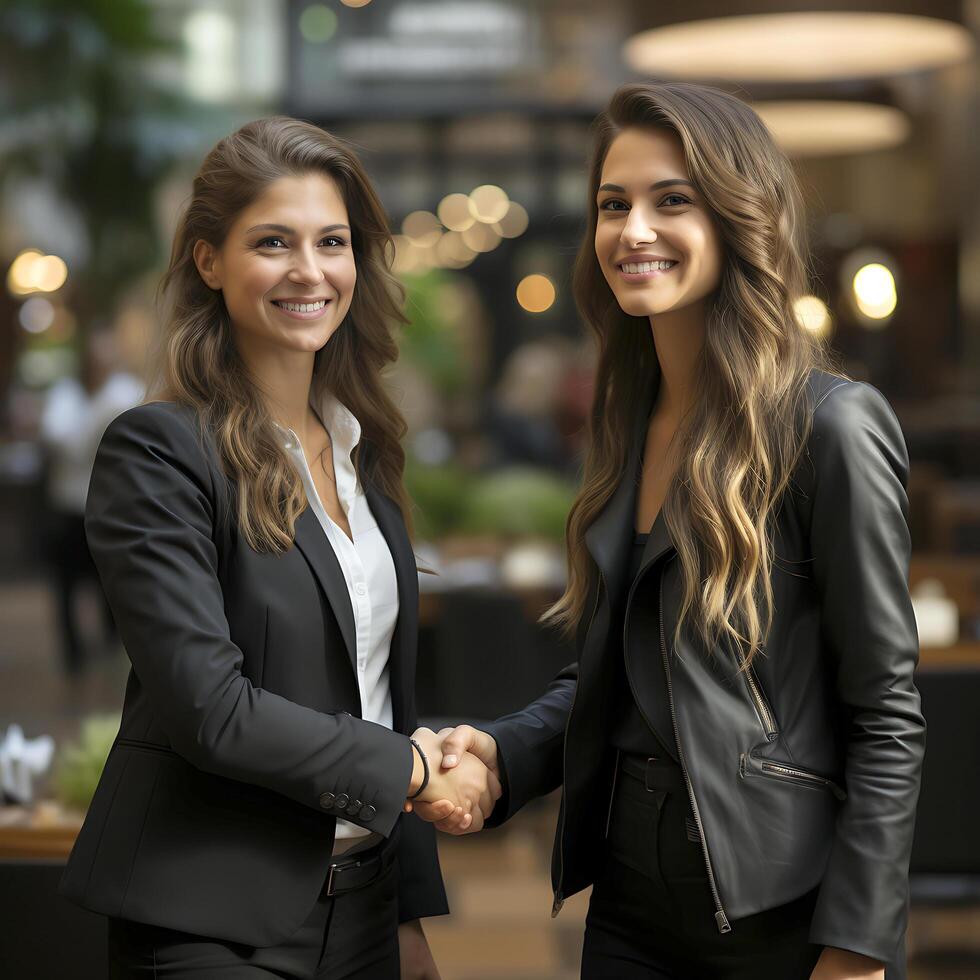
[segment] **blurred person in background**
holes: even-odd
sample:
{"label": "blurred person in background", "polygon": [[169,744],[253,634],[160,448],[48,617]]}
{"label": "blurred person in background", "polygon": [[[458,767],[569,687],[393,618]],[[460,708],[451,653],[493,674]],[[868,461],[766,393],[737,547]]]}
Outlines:
{"label": "blurred person in background", "polygon": [[[584,485],[568,519],[569,582],[549,618],[575,636],[579,657],[535,703],[480,730],[467,726],[442,732],[445,767],[466,750],[478,753],[500,778],[505,792],[489,823],[501,824],[531,799],[564,786],[552,869],[556,915],[566,897],[592,884],[582,963],[583,978],[717,978],[721,980],[871,980],[904,976],[909,861],[926,731],[913,678],[919,646],[909,591],[908,454],[898,420],[878,389],[841,375],[794,315],[794,301],[806,290],[801,200],[791,166],[755,113],[735,96],[686,82],[620,88],[597,122],[590,180],[590,228],[573,275],[577,304],[598,341],[598,367]],[[486,812],[438,820],[440,828],[457,833],[479,826]]]}
{"label": "blurred person in background", "polygon": [[139,403],[144,395],[143,383],[122,367],[115,330],[103,325],[81,335],[79,377],[65,377],[53,383],[46,396],[39,427],[39,438],[45,452],[46,472],[45,488],[46,520],[44,552],[52,571],[52,582],[56,593],[62,664],[70,677],[79,676],[87,663],[78,606],[79,587],[85,584],[93,585],[102,617],[104,646],[109,649],[116,640],[114,623],[85,540],[84,523],[85,504],[98,445],[108,424],[118,415]]}
{"label": "blurred person in background", "polygon": [[280,117],[252,122],[216,145],[196,176],[190,202],[179,224],[163,288],[169,302],[154,398],[114,420],[99,446],[86,512],[87,539],[132,664],[120,728],[61,882],[61,894],[108,917],[111,976],[349,978],[439,978],[419,920],[448,911],[432,829],[407,812],[411,801],[450,800],[444,814],[489,808],[500,787],[482,762],[469,755],[457,775],[442,770],[435,738],[414,730],[418,579],[406,515],[402,418],[384,390],[380,373],[398,354],[392,330],[404,321],[385,213],[359,161],[346,145],[311,124]]}

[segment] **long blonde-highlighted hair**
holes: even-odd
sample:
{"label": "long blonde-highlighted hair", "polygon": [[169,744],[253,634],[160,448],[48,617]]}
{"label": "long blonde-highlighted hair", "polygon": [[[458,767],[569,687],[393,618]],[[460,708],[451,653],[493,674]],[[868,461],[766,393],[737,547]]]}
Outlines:
{"label": "long blonde-highlighted hair", "polygon": [[301,477],[281,447],[265,401],[233,342],[231,325],[221,291],[213,291],[203,282],[192,257],[198,239],[220,248],[237,216],[276,179],[322,173],[335,182],[348,210],[357,280],[349,312],[328,343],[315,354],[311,387],[316,397],[328,390],[353,412],[363,430],[356,457],[359,473],[400,505],[407,524],[410,520],[403,486],[404,452],[400,442],[405,430],[404,420],[383,387],[382,370],[398,356],[392,329],[406,321],[402,311],[403,291],[390,270],[391,238],[384,210],[361,164],[348,144],[311,124],[282,116],[252,121],[217,143],[205,159],[194,180],[191,199],[176,228],[170,263],[159,287],[166,307],[150,397],[174,400],[196,409],[205,431],[213,438],[224,470],[236,489],[238,525],[247,543],[256,551],[283,552],[293,543],[296,520],[307,504]]}
{"label": "long blonde-highlighted hair", "polygon": [[722,240],[724,259],[719,286],[709,299],[705,340],[696,369],[697,402],[677,432],[679,465],[664,503],[664,517],[680,559],[684,590],[673,642],[678,642],[684,622],[691,621],[708,651],[720,645],[732,648],[744,668],[763,647],[773,618],[773,519],[807,439],[812,415],[805,382],[813,367],[836,373],[825,350],[799,322],[792,306],[803,293],[807,275],[800,192],[790,164],[754,111],[737,98],[717,89],[689,83],[625,84],[596,120],[589,178],[589,225],[577,257],[573,278],[575,300],[598,345],[598,363],[583,484],[567,521],[568,583],[565,593],[545,617],[571,633],[582,618],[594,571],[584,536],[623,479],[639,414],[661,376],[648,318],[623,313],[603,275],[593,246],[598,213],[596,197],[604,161],[612,141],[626,127],[656,127],[674,132],[681,141],[691,179],[710,208]]}

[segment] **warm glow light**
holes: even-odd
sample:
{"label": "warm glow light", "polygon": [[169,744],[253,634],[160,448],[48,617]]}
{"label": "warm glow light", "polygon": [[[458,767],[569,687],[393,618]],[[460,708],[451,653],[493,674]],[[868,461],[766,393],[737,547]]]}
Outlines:
{"label": "warm glow light", "polygon": [[454,231],[449,231],[443,235],[435,247],[436,257],[440,264],[448,268],[462,269],[470,265],[478,253],[466,244],[461,233]]}
{"label": "warm glow light", "polygon": [[341,0],[341,3],[346,6],[352,8],[358,8],[363,7],[369,4],[372,0]]}
{"label": "warm glow light", "polygon": [[548,310],[554,303],[556,296],[555,288],[549,277],[539,274],[534,274],[524,277],[517,286],[516,295],[519,305],[528,312],[539,313]]}
{"label": "warm glow light", "polygon": [[767,81],[818,81],[872,77],[935,68],[970,59],[974,47],[970,32],[961,25],[931,17],[897,14],[846,11],[761,14],[694,20],[645,31],[629,39],[623,47],[624,60],[633,70],[661,77]]}
{"label": "warm glow light", "polygon": [[761,102],[751,104],[782,148],[791,156],[802,157],[872,151],[899,145],[907,139],[910,131],[910,121],[905,113],[895,108],[876,104],[841,101],[787,100],[776,102]]}
{"label": "warm glow light", "polygon": [[818,297],[811,295],[804,295],[796,300],[794,304],[794,312],[797,319],[803,327],[816,336],[822,338],[826,337],[829,332],[831,321],[830,313],[827,307]]}
{"label": "warm glow light", "polygon": [[26,295],[33,292],[54,292],[63,286],[67,278],[68,271],[64,260],[54,255],[46,255],[34,249],[28,249],[20,253],[15,259],[8,270],[7,285],[10,292],[15,295]]}
{"label": "warm glow light", "polygon": [[439,221],[433,213],[426,211],[416,211],[409,214],[402,223],[402,231],[415,245],[423,247],[432,247],[439,241],[442,231]]}
{"label": "warm glow light", "polygon": [[462,238],[466,245],[475,252],[485,253],[493,250],[501,242],[501,236],[491,225],[480,223],[476,223],[461,233]]}
{"label": "warm glow light", "polygon": [[63,259],[55,255],[46,255],[36,261],[33,267],[36,287],[41,292],[53,292],[59,289],[65,282],[67,278],[67,266]]}
{"label": "warm glow light", "polygon": [[501,221],[508,212],[510,202],[508,196],[504,190],[497,186],[488,184],[477,187],[469,194],[469,206],[471,213],[478,221],[490,224]]}
{"label": "warm glow light", "polygon": [[394,258],[392,264],[392,270],[397,276],[418,271],[421,265],[420,255],[421,249],[417,246],[406,235],[394,235],[393,240],[395,248]]}
{"label": "warm glow light", "polygon": [[453,231],[461,232],[471,227],[476,220],[470,210],[470,201],[468,196],[461,193],[452,193],[443,198],[437,209],[438,216],[444,226]]}
{"label": "warm glow light", "polygon": [[494,226],[501,236],[508,239],[517,238],[526,231],[529,223],[528,213],[524,207],[515,201],[510,201],[507,212]]}
{"label": "warm glow light", "polygon": [[323,4],[314,4],[305,8],[299,17],[299,30],[304,39],[311,43],[325,43],[334,35],[337,29],[337,17],[333,10]]}
{"label": "warm glow light", "polygon": [[862,314],[872,320],[881,320],[890,316],[897,306],[897,291],[894,276],[888,267],[880,263],[871,263],[863,266],[855,273],[852,285],[856,305]]}

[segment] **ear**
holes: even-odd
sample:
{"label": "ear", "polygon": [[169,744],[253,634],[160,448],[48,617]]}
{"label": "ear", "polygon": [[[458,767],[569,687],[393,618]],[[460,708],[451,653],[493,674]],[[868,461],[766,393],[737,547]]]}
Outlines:
{"label": "ear", "polygon": [[203,240],[198,240],[195,244],[193,250],[193,257],[195,264],[202,279],[209,288],[216,290],[221,289],[221,281],[219,273],[218,252],[212,245]]}

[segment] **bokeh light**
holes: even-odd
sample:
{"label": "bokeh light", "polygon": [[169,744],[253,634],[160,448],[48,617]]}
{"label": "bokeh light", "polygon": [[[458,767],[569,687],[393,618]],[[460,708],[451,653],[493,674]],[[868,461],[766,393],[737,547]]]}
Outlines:
{"label": "bokeh light", "polygon": [[443,198],[437,209],[438,217],[444,226],[452,231],[462,232],[471,227],[476,220],[470,210],[470,202],[467,195],[460,193],[452,193]]}
{"label": "bokeh light", "polygon": [[46,255],[35,249],[28,249],[21,252],[13,261],[8,271],[7,284],[9,291],[14,295],[25,295],[35,292],[53,292],[61,288],[66,281],[68,272],[66,263],[60,257],[53,255]]}
{"label": "bokeh light", "polygon": [[469,194],[469,207],[472,215],[478,221],[490,224],[501,221],[507,213],[510,205],[509,197],[503,189],[495,185],[486,184],[476,188]]}
{"label": "bokeh light", "polygon": [[428,211],[421,210],[410,213],[402,222],[402,231],[415,245],[423,247],[432,247],[439,241],[442,231],[439,221],[435,215]]}
{"label": "bokeh light", "polygon": [[540,313],[549,309],[554,303],[556,296],[556,291],[553,283],[547,276],[540,274],[532,274],[523,278],[517,286],[516,295],[519,305],[525,310],[532,313]]}
{"label": "bokeh light", "polygon": [[872,320],[884,320],[892,314],[897,305],[897,291],[894,276],[888,267],[880,263],[869,263],[858,269],[853,278],[852,286],[855,302],[860,312],[866,317]]}
{"label": "bokeh light", "polygon": [[463,241],[475,252],[485,253],[493,250],[501,242],[501,235],[490,225],[476,222],[474,225],[461,233]]}
{"label": "bokeh light", "polygon": [[323,4],[314,4],[305,8],[299,17],[299,29],[302,36],[307,42],[317,44],[326,42],[336,33],[338,21],[335,12]]}
{"label": "bokeh light", "polygon": [[39,296],[33,296],[25,301],[19,310],[18,317],[21,326],[30,333],[38,334],[47,330],[55,320],[56,310],[52,303],[46,298]]}
{"label": "bokeh light", "polygon": [[525,208],[521,204],[510,200],[507,212],[495,225],[496,230],[500,233],[503,238],[513,239],[518,237],[526,231],[529,224],[529,217]]}
{"label": "bokeh light", "polygon": [[799,323],[812,334],[822,339],[829,334],[831,323],[831,317],[827,306],[818,297],[811,295],[805,295],[798,298],[793,305],[795,315]]}

